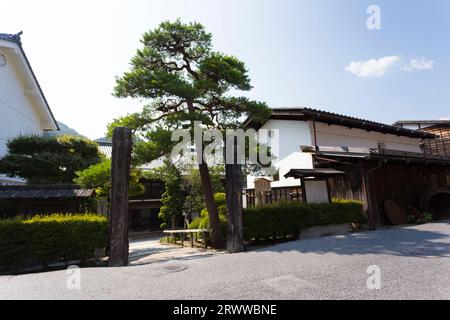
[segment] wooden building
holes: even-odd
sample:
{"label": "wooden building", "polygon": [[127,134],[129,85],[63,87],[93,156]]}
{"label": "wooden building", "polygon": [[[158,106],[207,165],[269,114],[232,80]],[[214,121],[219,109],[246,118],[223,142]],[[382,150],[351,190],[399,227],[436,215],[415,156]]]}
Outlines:
{"label": "wooden building", "polygon": [[437,155],[445,155],[450,156],[450,120],[424,120],[420,121],[412,120],[403,121],[398,121],[393,125],[403,128],[407,128],[421,131],[434,134],[437,137],[430,139],[423,139],[423,144],[422,144],[424,152],[427,153]]}
{"label": "wooden building", "polygon": [[161,200],[164,189],[164,185],[162,181],[158,180],[154,180],[142,179],[141,182],[145,188],[145,193],[137,197],[130,197],[129,202],[129,211],[131,216],[130,223],[130,230],[135,231],[159,231],[162,222],[158,217],[162,204]]}
{"label": "wooden building", "polygon": [[93,210],[95,203],[94,199],[95,193],[94,189],[85,189],[79,186],[73,185],[46,185],[38,186],[29,185],[25,186],[0,186],[0,219],[21,215],[30,216],[40,214],[65,213],[82,213]]}
{"label": "wooden building", "polygon": [[[321,110],[299,107],[301,108],[273,108],[271,117],[263,125],[248,118],[244,126],[257,130],[260,135],[268,132],[265,143],[269,144],[277,160],[272,165],[278,172],[266,177],[271,183],[272,191],[276,188],[300,188],[300,201],[315,202],[326,202],[333,198],[360,200],[373,228],[377,225],[406,223],[408,212],[423,214],[425,212],[433,213],[436,219],[450,218],[450,159],[447,130],[450,122],[442,121],[413,126],[409,124],[399,122],[394,125],[390,125]],[[247,176],[247,195],[254,195],[255,177]],[[247,201],[251,206],[255,202]]]}
{"label": "wooden building", "polygon": [[398,204],[401,212],[393,220],[406,223],[407,208],[414,208],[422,212],[431,212],[436,219],[450,219],[450,157],[426,154],[383,149],[351,148],[344,149],[336,147],[318,147],[318,151],[314,155],[317,168],[332,168],[346,173],[328,178],[332,198],[349,199],[362,201],[371,226],[390,224],[397,224],[392,221],[385,205],[386,199],[394,199]]}

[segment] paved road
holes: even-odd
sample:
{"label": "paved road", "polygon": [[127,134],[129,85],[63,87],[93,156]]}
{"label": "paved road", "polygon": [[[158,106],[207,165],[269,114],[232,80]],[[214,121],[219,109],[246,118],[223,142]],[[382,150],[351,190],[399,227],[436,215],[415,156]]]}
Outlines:
{"label": "paved road", "polygon": [[[426,225],[384,230],[286,243],[256,251],[232,255],[227,254],[179,259],[145,265],[110,269],[104,268],[81,270],[81,289],[68,290],[66,271],[26,275],[14,277],[0,277],[0,298],[21,299],[167,299],[442,299],[450,299],[450,221]],[[366,271],[370,265],[379,265],[381,272],[381,290],[367,290],[366,281],[369,276]]]}

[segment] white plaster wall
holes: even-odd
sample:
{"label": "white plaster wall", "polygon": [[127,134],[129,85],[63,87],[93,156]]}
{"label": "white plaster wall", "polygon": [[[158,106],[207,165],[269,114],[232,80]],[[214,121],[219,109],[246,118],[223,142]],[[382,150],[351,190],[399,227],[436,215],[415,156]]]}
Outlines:
{"label": "white plaster wall", "polygon": [[[277,158],[273,160],[273,167],[279,169],[280,180],[272,182],[271,187],[300,186],[300,180],[291,178],[287,179],[283,176],[293,168],[312,168],[312,158],[310,154],[305,154],[300,152],[300,145],[312,145],[310,128],[306,121],[284,120],[275,120],[271,119],[264,124],[259,131],[261,143],[267,143],[271,148],[272,154]],[[254,176],[249,175],[247,178],[247,188],[254,188]],[[265,133],[273,131],[272,137],[267,137]],[[266,177],[270,179],[271,177]]]}
{"label": "white plaster wall", "polygon": [[26,134],[41,134],[43,130],[39,116],[36,113],[31,101],[25,93],[25,81],[21,77],[19,72],[18,57],[11,54],[10,50],[5,50],[0,47],[0,53],[6,56],[7,64],[5,67],[0,67],[0,156],[3,156],[7,150],[5,145],[7,140],[16,136]]}
{"label": "white plaster wall", "polygon": [[[368,132],[366,130],[358,129],[350,129],[346,127],[335,125],[330,125],[316,122],[317,141],[317,145],[322,146],[338,146],[361,147],[376,148],[379,143],[384,143],[387,149],[392,149],[401,151],[418,152],[422,152],[420,146],[421,140],[419,139],[380,133],[372,131]],[[310,123],[311,129],[312,127],[312,123]]]}
{"label": "white plaster wall", "polygon": [[[294,152],[288,156],[275,164],[274,167],[279,170],[279,180],[271,183],[271,188],[279,187],[300,186],[300,179],[289,178],[285,178],[284,175],[288,173],[292,169],[299,169],[303,168],[312,169],[313,167],[313,162],[312,155],[308,153]],[[254,181],[256,177],[249,175],[247,177],[247,188],[254,189]],[[272,177],[266,177],[268,179],[273,181]]]}
{"label": "white plaster wall", "polygon": [[305,121],[277,120],[268,120],[261,128],[261,130],[273,130],[275,136],[269,140],[268,144],[271,146],[273,154],[277,157],[275,163],[284,159],[293,153],[300,151],[300,145],[312,145],[311,132],[308,123]]}

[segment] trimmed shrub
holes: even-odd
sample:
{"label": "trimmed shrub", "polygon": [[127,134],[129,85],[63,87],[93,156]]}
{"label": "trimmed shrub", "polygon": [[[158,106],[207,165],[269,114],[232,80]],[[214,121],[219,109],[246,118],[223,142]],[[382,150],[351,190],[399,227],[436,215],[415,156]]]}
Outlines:
{"label": "trimmed shrub", "polygon": [[347,223],[355,223],[362,224],[367,222],[367,218],[363,212],[362,203],[356,201],[340,200],[335,200],[331,203],[317,204],[307,204],[295,202],[279,203],[271,205],[252,208],[244,209],[244,237],[246,240],[257,239],[280,238],[293,237],[297,238],[301,230],[308,227]]}
{"label": "trimmed shrub", "polygon": [[[225,217],[227,215],[226,198],[226,194],[224,193],[219,192],[214,194],[214,199],[217,205],[218,210],[219,214]],[[203,209],[200,214],[202,218],[208,216],[208,211],[207,209]]]}
{"label": "trimmed shrub", "polygon": [[83,262],[94,253],[95,248],[104,248],[107,244],[107,221],[106,217],[92,214],[68,215],[55,214],[48,216],[36,216],[30,219],[22,220],[18,219],[10,220],[0,220],[0,266],[13,267],[17,267],[26,261],[40,261],[45,266],[50,262],[64,260],[79,259]]}
{"label": "trimmed shrub", "polygon": [[[227,233],[227,221],[225,216],[221,215],[220,214],[219,219],[220,229],[223,237],[226,237]],[[199,223],[199,229],[211,229],[210,225],[209,216],[202,218],[200,222]]]}
{"label": "trimmed shrub", "polygon": [[[193,220],[189,225],[189,229],[211,229],[209,221],[209,216],[205,215],[207,216],[198,217]],[[220,214],[219,219],[221,233],[224,238],[226,238],[227,232],[227,220],[225,216],[221,215]],[[197,236],[198,238],[202,235],[198,234]],[[208,235],[208,239],[209,241],[209,237]]]}
{"label": "trimmed shrub", "polygon": [[201,222],[203,217],[198,217],[193,220],[192,221],[189,225],[189,229],[199,229],[200,222]]}

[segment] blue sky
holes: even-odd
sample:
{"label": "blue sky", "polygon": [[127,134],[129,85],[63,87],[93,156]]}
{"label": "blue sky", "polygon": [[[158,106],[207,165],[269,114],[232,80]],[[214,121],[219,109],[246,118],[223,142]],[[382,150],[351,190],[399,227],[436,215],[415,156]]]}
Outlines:
{"label": "blue sky", "polygon": [[[161,1],[77,0],[29,0],[0,0],[1,10],[9,13],[0,20],[0,32],[13,33],[23,30],[24,47],[57,119],[91,138],[102,137],[107,123],[114,118],[140,109],[142,102],[118,99],[111,96],[115,78],[127,70],[129,61],[139,44],[140,35],[165,20],[199,21],[212,33],[215,49],[238,57],[246,63],[249,69],[254,89],[247,95],[255,99],[265,101],[272,107],[307,106],[388,123],[401,119],[433,119],[450,117],[450,1],[444,0],[415,1],[397,0],[325,0],[283,1],[255,0],[201,1],[165,0]],[[369,16],[366,11],[369,5],[377,5],[381,10],[381,30],[369,30],[365,24]]]}

